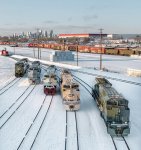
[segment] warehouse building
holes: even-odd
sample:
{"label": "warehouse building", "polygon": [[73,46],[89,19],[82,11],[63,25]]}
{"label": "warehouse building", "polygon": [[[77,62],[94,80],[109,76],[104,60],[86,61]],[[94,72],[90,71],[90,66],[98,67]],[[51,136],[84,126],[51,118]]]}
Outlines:
{"label": "warehouse building", "polygon": [[[58,37],[61,38],[95,38],[100,37],[100,34],[98,33],[92,34],[88,33],[86,34],[59,34]],[[102,37],[107,37],[107,34],[102,34]]]}

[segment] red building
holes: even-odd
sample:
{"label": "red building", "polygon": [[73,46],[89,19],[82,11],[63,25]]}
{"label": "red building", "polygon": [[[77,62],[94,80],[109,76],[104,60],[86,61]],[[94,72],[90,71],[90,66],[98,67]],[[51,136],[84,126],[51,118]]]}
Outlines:
{"label": "red building", "polygon": [[[101,35],[99,33],[93,34],[88,33],[86,34],[59,34],[59,38],[75,38],[73,37],[78,38],[87,38],[94,37],[98,37]],[[102,34],[102,37],[107,37],[107,34]]]}

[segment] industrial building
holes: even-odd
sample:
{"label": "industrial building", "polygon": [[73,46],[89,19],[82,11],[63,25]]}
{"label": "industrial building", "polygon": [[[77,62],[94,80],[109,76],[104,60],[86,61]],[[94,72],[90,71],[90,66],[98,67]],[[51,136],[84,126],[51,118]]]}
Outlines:
{"label": "industrial building", "polygon": [[[91,33],[88,33],[84,34],[59,34],[58,37],[61,38],[93,38],[100,37],[101,34],[99,33],[89,34]],[[107,37],[107,34],[102,34],[102,37]]]}

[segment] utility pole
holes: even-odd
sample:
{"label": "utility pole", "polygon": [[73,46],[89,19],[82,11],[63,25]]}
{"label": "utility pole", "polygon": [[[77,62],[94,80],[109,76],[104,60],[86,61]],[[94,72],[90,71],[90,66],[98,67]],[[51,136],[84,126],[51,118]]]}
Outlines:
{"label": "utility pole", "polygon": [[99,29],[100,31],[100,70],[102,70],[102,31],[105,30],[101,28]]}
{"label": "utility pole", "polygon": [[66,39],[63,39],[64,48],[64,52],[65,51]]}
{"label": "utility pole", "polygon": [[14,56],[15,54],[15,46],[14,48]]}
{"label": "utility pole", "polygon": [[39,50],[39,28],[37,28],[37,41],[38,45],[37,43],[38,47],[37,45],[38,49],[38,60],[40,58],[39,55],[40,55]]}
{"label": "utility pole", "polygon": [[35,48],[33,46],[33,55],[35,59]]}
{"label": "utility pole", "polygon": [[41,58],[41,47],[40,49],[40,60]]}
{"label": "utility pole", "polygon": [[78,51],[79,39],[77,39],[77,48],[76,46],[77,52],[77,67],[78,65]]}

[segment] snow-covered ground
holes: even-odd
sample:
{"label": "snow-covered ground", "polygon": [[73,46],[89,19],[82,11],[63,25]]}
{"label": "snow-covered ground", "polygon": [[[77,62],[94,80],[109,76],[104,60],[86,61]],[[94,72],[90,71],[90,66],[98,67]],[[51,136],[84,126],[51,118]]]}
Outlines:
{"label": "snow-covered ground", "polygon": [[[0,119],[0,150],[16,150],[21,142],[19,149],[24,150],[29,150],[31,147],[34,140],[33,150],[61,150],[65,149],[66,116],[66,112],[63,107],[62,102],[61,96],[58,90],[57,94],[53,98],[50,96],[45,97],[43,90],[43,85],[37,85],[34,89],[34,85],[30,86],[26,77],[24,77],[18,81],[9,89],[2,94],[0,94],[0,116],[5,112],[6,112]],[[93,54],[80,54],[80,59],[79,65],[83,65],[79,70],[79,72],[73,71],[73,74],[80,78],[91,86],[93,86],[95,79],[95,75],[102,75],[108,77],[110,81],[117,90],[118,91],[123,94],[124,97],[129,100],[129,105],[131,113],[130,119],[131,123],[131,132],[126,139],[129,146],[131,150],[140,150],[141,136],[141,111],[140,109],[141,103],[140,99],[141,95],[141,85],[135,85],[134,82],[141,83],[141,78],[130,77],[125,74],[112,73],[95,70],[88,67],[98,66],[99,55]],[[99,111],[93,99],[89,93],[83,88],[85,87],[80,86],[81,109],[76,113],[77,117],[79,150],[84,150],[113,150],[115,149],[110,136],[107,132],[105,124],[103,120],[100,116]],[[136,68],[137,69],[141,69],[141,60],[137,59],[133,59],[128,57],[114,56],[108,56],[104,55],[105,59],[104,63],[110,66],[114,69],[122,68],[124,71],[128,67]],[[11,58],[0,56],[0,89],[14,79],[14,67],[15,61]],[[77,150],[77,141],[76,128],[75,117],[74,112],[68,112],[67,135],[67,150]],[[16,48],[16,54],[25,55],[29,57],[33,55],[31,49],[27,48]],[[116,141],[118,145],[119,150],[124,150],[123,141],[117,138]],[[50,49],[47,53],[44,49],[43,56],[44,60],[48,60],[47,58],[52,51]],[[128,81],[132,81],[133,84],[129,83],[121,82],[121,80],[114,80],[114,78]],[[39,114],[38,112],[45,98],[45,102]],[[8,50],[12,52],[13,48],[7,47]],[[70,64],[74,64],[77,62],[66,62]],[[86,74],[80,72],[82,72],[92,73],[90,75]],[[46,118],[45,116],[46,112],[49,107],[49,109]],[[0,93],[1,93],[5,90],[1,90]],[[28,130],[31,125],[30,131]],[[40,132],[38,131],[41,126]],[[52,98],[52,102],[50,106],[50,104]],[[8,118],[8,120],[5,124],[5,122]],[[37,135],[36,140],[35,138],[36,134]],[[30,93],[31,89],[33,91]],[[27,97],[28,93],[30,95]],[[45,118],[43,123],[44,116]],[[36,119],[37,113],[38,115]],[[82,68],[87,67],[89,68]]]}
{"label": "snow-covered ground", "polygon": [[[125,73],[127,72],[127,68],[136,69],[137,69],[141,70],[141,59],[139,58],[135,58],[123,56],[118,56],[106,55],[102,55],[103,60],[102,67],[104,67],[112,71],[117,72],[117,71],[120,72]],[[82,53],[78,53],[78,58],[79,60],[78,65],[84,67],[92,69],[97,68],[99,68],[99,60],[100,58],[99,54]],[[25,47],[27,48],[19,47],[14,47],[4,46],[0,45],[0,50],[4,48],[6,48],[11,54],[22,55],[29,57],[34,57],[34,51],[35,53],[35,58],[37,58],[38,53],[38,49],[36,48],[31,48]],[[44,60],[50,60],[50,55],[53,51],[51,49],[47,49],[41,48],[41,58]],[[60,62],[60,63],[64,63],[73,65],[77,65],[77,57],[75,52],[74,51],[75,57],[75,61]]]}

